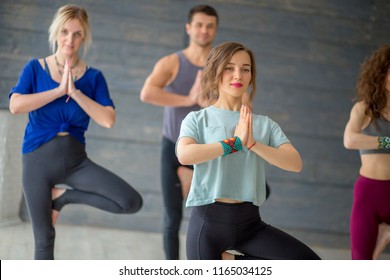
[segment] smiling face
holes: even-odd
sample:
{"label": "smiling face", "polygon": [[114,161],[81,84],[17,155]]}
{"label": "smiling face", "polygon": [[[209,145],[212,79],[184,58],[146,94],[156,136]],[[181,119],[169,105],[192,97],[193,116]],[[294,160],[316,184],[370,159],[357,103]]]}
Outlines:
{"label": "smiling face", "polygon": [[70,57],[77,54],[83,42],[84,38],[84,30],[79,20],[77,19],[71,19],[67,21],[60,29],[57,35],[57,40],[58,50],[62,55],[66,57]]}
{"label": "smiling face", "polygon": [[241,100],[243,94],[247,91],[251,81],[252,76],[251,69],[251,59],[249,55],[246,51],[241,50],[235,53],[225,67],[222,74],[221,80],[219,84],[219,91],[220,97],[229,98],[238,98]]}
{"label": "smiling face", "polygon": [[203,13],[195,13],[192,18],[191,23],[186,23],[186,31],[189,37],[191,42],[196,44],[202,47],[206,47],[211,45],[216,36],[217,30],[217,18],[214,16],[207,15]]}

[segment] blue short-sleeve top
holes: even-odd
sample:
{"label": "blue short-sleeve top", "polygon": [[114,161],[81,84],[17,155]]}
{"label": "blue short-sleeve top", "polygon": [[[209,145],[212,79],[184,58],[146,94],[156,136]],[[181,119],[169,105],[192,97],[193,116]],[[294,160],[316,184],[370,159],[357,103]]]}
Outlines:
{"label": "blue short-sleeve top", "polygon": [[[80,143],[85,144],[85,132],[88,128],[90,118],[74,100],[70,99],[66,102],[68,95],[64,95],[42,107],[28,113],[28,122],[25,131],[22,147],[22,153],[25,154],[33,151],[56,136],[60,132],[67,132],[78,140]],[[25,65],[21,73],[17,83],[11,90],[9,94],[9,99],[13,93],[26,94],[34,94],[53,89],[59,86],[59,83],[53,80],[48,72],[44,69],[35,57]],[[102,72],[89,66],[84,75],[79,79],[75,81],[75,87],[85,95],[104,106],[114,106],[113,102],[110,97],[107,84]]]}

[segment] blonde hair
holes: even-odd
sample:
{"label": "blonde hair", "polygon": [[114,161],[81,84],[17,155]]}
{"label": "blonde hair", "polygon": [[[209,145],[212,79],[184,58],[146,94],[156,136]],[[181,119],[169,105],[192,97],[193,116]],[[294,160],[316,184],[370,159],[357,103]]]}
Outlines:
{"label": "blonde hair", "polygon": [[256,69],[255,58],[253,52],[241,44],[236,42],[227,42],[219,45],[212,49],[207,58],[206,63],[203,70],[201,83],[202,85],[202,98],[208,105],[212,105],[218,100],[219,96],[218,85],[221,80],[223,72],[225,68],[228,64],[235,53],[239,51],[243,51],[247,52],[250,58],[251,62],[251,80],[250,84],[251,90],[249,94],[250,102],[252,102],[256,89]]}
{"label": "blonde hair", "polygon": [[55,54],[57,47],[57,37],[58,33],[63,25],[69,20],[74,19],[78,19],[83,27],[84,35],[84,55],[86,54],[92,42],[91,28],[90,27],[87,13],[85,9],[76,5],[70,4],[71,5],[66,5],[59,8],[54,16],[53,20],[49,28],[49,43],[51,51]]}

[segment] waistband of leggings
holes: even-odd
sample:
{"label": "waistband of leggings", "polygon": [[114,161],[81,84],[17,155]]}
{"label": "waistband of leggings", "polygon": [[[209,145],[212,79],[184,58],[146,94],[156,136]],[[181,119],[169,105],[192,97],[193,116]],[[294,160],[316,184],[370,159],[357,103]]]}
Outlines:
{"label": "waistband of leggings", "polygon": [[228,223],[234,223],[247,222],[261,219],[260,218],[259,207],[254,205],[250,202],[234,203],[214,202],[215,203],[200,206],[196,206],[193,210],[195,214],[200,215],[204,220],[213,222]]}
{"label": "waistband of leggings", "polygon": [[356,182],[362,184],[366,184],[381,187],[390,187],[390,180],[381,180],[369,178],[362,175],[359,175],[359,176],[356,181]]}

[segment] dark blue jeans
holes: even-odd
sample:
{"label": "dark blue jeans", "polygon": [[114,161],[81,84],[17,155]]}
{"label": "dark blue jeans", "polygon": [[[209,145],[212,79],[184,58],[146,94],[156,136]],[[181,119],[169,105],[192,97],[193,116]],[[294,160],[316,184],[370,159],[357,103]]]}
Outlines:
{"label": "dark blue jeans", "polygon": [[[22,159],[23,169],[22,173],[23,189],[32,224],[35,242],[35,259],[54,259],[54,245],[55,233],[51,217],[52,209],[60,210],[64,205],[73,203],[89,205],[113,213],[135,213],[141,209],[143,201],[139,193],[126,182],[113,173],[94,163],[86,156],[85,147],[70,135],[66,136],[58,136],[32,152],[23,155]],[[53,201],[51,195],[52,188],[57,184],[65,184],[71,187],[60,197]]]}

